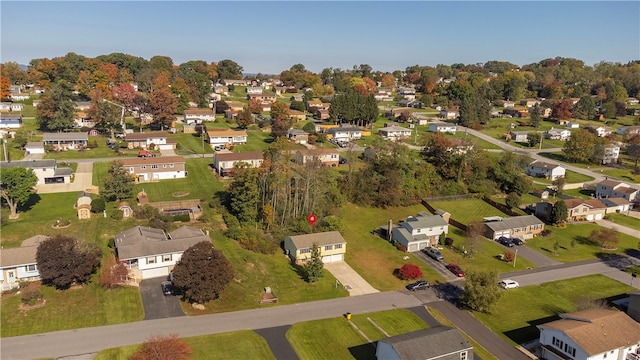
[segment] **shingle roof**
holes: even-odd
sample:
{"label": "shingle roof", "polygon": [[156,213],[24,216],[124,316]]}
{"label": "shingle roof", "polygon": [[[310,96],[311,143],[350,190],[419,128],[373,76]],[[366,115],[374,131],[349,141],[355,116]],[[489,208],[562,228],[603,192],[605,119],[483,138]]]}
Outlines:
{"label": "shingle roof", "polygon": [[88,132],[69,132],[65,133],[43,133],[43,141],[65,141],[80,140],[84,140],[84,141],[88,140]]}
{"label": "shingle roof", "polygon": [[419,229],[430,228],[438,226],[445,226],[449,224],[440,216],[436,215],[429,215],[427,216],[419,216],[414,218],[410,218],[405,222],[403,224],[404,227],[410,229]]}
{"label": "shingle roof", "polygon": [[602,353],[607,351],[629,346],[629,344],[636,344],[640,342],[640,324],[621,311],[617,311],[597,308],[593,308],[560,315],[561,319],[537,326],[541,329],[552,329],[563,332],[584,350],[590,356]]}
{"label": "shingle roof", "polygon": [[609,179],[607,179],[602,181],[597,185],[605,186],[614,187],[618,185],[622,184],[622,182]]}
{"label": "shingle roof", "polygon": [[310,248],[315,243],[319,246],[342,243],[346,245],[346,241],[338,231],[328,231],[330,232],[317,233],[301,235],[292,236],[290,237],[293,243],[297,249]]}
{"label": "shingle roof", "polygon": [[263,153],[259,151],[254,151],[250,152],[228,153],[216,153],[215,156],[219,162],[224,161],[239,161],[244,160],[263,159],[264,157]]}
{"label": "shingle roof", "polygon": [[588,199],[588,200],[572,198],[573,199],[565,199],[564,201],[567,208],[568,209],[572,209],[583,204],[584,204],[594,209],[599,209],[606,208],[606,204],[605,206],[600,200],[596,199]]}
{"label": "shingle roof", "polygon": [[545,162],[539,161],[535,161],[531,163],[530,166],[538,168],[550,169],[554,169],[561,166],[557,164],[553,164]]}
{"label": "shingle roof", "polygon": [[155,255],[181,252],[198,243],[204,241],[210,241],[207,235],[198,236],[194,236],[195,231],[187,230],[175,231],[171,234],[178,235],[170,238],[166,236],[164,230],[146,227],[137,226],[115,235],[115,245],[117,250],[118,258],[122,260],[131,259]]}
{"label": "shingle roof", "polygon": [[185,163],[184,157],[180,156],[162,156],[158,157],[154,157],[134,158],[126,158],[117,160],[125,166],[135,165],[164,164],[168,164]]}
{"label": "shingle roof", "polygon": [[527,215],[525,216],[519,216],[507,218],[504,218],[500,221],[485,222],[486,226],[495,231],[507,230],[509,229],[526,227],[532,225],[543,224],[543,222],[533,215]]}
{"label": "shingle roof", "polygon": [[631,203],[627,200],[623,198],[605,198],[600,200],[604,205],[611,206],[626,205]]}
{"label": "shingle roof", "polygon": [[434,359],[449,354],[466,350],[469,351],[473,349],[471,345],[458,330],[445,326],[436,326],[429,328],[416,331],[379,340],[379,343],[385,343],[391,345],[401,359]]}
{"label": "shingle roof", "polygon": [[128,141],[134,141],[145,140],[151,138],[166,138],[168,133],[164,132],[159,132],[157,133],[136,133],[126,134],[125,136],[125,140]]}
{"label": "shingle roof", "polygon": [[0,252],[0,268],[14,267],[22,265],[35,264],[36,262],[36,255],[38,246],[42,241],[46,240],[49,236],[41,235],[37,235],[23,241],[20,247],[4,249]]}
{"label": "shingle roof", "polygon": [[228,129],[215,129],[207,130],[207,134],[210,136],[214,137],[219,136],[247,136],[247,132],[244,130],[236,130],[230,129],[226,128]]}

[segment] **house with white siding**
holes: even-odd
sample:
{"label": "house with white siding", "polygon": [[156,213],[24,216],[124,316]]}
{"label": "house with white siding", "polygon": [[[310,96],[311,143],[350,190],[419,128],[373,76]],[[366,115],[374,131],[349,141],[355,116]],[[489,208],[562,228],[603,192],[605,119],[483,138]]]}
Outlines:
{"label": "house with white siding", "polygon": [[214,156],[214,167],[219,176],[227,176],[231,175],[232,171],[237,165],[242,164],[252,168],[256,168],[261,166],[264,160],[264,156],[262,152],[258,151],[251,152],[240,152],[236,153],[228,152],[217,152]]}
{"label": "house with white siding", "polygon": [[186,109],[184,112],[184,121],[188,124],[195,123],[199,124],[205,121],[215,121],[215,114],[212,109],[191,109]]}
{"label": "house with white siding", "polygon": [[338,166],[339,162],[339,151],[336,149],[327,149],[317,148],[312,150],[306,149],[296,151],[296,163],[299,165],[303,165],[315,162],[317,162],[322,165],[334,167]]}
{"label": "house with white siding", "polygon": [[220,145],[224,146],[228,144],[231,145],[246,144],[247,140],[247,130],[236,130],[225,128],[221,129],[217,129],[213,129],[207,130],[208,140],[212,148],[215,148],[216,145]]}
{"label": "house with white siding", "polygon": [[383,338],[376,343],[376,360],[413,360],[417,359],[432,360],[473,360],[474,356],[473,347],[459,330],[449,327],[440,325],[399,335]]}
{"label": "house with white siding", "polygon": [[1,166],[4,168],[18,167],[22,167],[33,170],[38,180],[36,186],[40,185],[60,183],[71,183],[72,169],[66,167],[62,168],[58,168],[55,159],[45,159],[43,160],[25,160],[6,162],[2,162]]}
{"label": "house with white siding", "polygon": [[429,125],[429,131],[431,132],[435,132],[448,133],[455,134],[457,130],[457,128],[455,124],[446,123],[442,122],[436,122],[438,123],[433,123]]}
{"label": "house with white siding", "polygon": [[414,130],[394,125],[390,125],[392,126],[387,126],[379,129],[378,131],[381,136],[384,140],[396,141],[402,139],[409,138],[412,134]]}
{"label": "house with white siding", "polygon": [[330,139],[334,139],[339,142],[341,141],[348,142],[354,140],[361,139],[363,135],[363,130],[357,127],[342,126],[340,127],[336,127],[326,130],[326,133],[330,135]]}
{"label": "house with white siding", "polygon": [[150,132],[148,133],[130,133],[125,135],[125,141],[129,149],[133,149],[137,148],[142,149],[147,149],[170,150],[176,148],[176,140],[167,138],[167,132]]}
{"label": "house with white siding", "polygon": [[622,198],[628,200],[629,202],[633,202],[640,198],[640,189],[633,187],[626,183],[620,181],[609,179],[607,179],[600,182],[596,185],[596,189],[595,194],[596,198]]}
{"label": "house with white siding", "polygon": [[420,213],[413,217],[408,217],[406,221],[402,222],[393,228],[392,233],[392,242],[401,244],[409,252],[415,252],[429,247],[438,245],[438,241],[442,233],[448,234],[448,222],[438,215],[432,215],[425,213]]}
{"label": "house with white siding", "polygon": [[131,158],[119,159],[118,161],[122,163],[122,167],[132,175],[137,182],[150,181],[154,181],[185,178],[187,174],[184,157],[180,156],[162,156],[160,157],[149,157]]}
{"label": "house with white siding", "polygon": [[559,179],[557,178],[565,177],[566,169],[562,166],[541,161],[534,161],[528,165],[526,170],[526,174],[533,177],[540,177],[552,180],[553,181]]}
{"label": "house with white siding", "polygon": [[47,132],[43,134],[43,142],[45,146],[50,146],[54,148],[54,150],[60,151],[65,150],[77,150],[86,149],[88,141],[88,132],[77,132],[57,133],[53,133]]}
{"label": "house with white siding", "polygon": [[17,129],[23,127],[23,122],[22,115],[20,114],[0,114],[0,129]]}
{"label": "house with white siding", "polygon": [[37,265],[36,256],[38,245],[49,237],[42,235],[37,235],[23,241],[20,247],[14,248],[5,248],[0,251],[0,290],[4,291],[19,287],[19,282],[30,281],[40,280],[40,276]]}

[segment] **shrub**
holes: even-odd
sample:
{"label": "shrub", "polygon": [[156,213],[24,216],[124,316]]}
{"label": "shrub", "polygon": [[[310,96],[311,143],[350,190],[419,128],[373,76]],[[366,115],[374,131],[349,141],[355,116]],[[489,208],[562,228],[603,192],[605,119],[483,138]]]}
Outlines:
{"label": "shrub", "polygon": [[98,145],[97,140],[94,139],[93,141],[89,141],[87,144],[87,148],[92,149],[94,149],[98,147]]}
{"label": "shrub", "polygon": [[91,203],[91,212],[94,213],[102,213],[106,208],[106,202],[104,198],[102,197],[98,197],[94,199],[93,199]]}
{"label": "shrub", "polygon": [[405,280],[410,279],[414,279],[421,278],[423,275],[422,271],[419,266],[418,266],[414,264],[405,264],[399,269],[398,273],[401,279]]}
{"label": "shrub", "polygon": [[118,210],[114,210],[110,215],[111,219],[116,220],[122,220],[124,215],[122,211]]}
{"label": "shrub", "polygon": [[23,304],[28,305],[33,305],[43,298],[41,291],[37,288],[26,288],[22,293],[22,295],[21,300]]}
{"label": "shrub", "polygon": [[541,232],[541,236],[546,237],[551,235],[552,231],[551,229],[545,229]]}
{"label": "shrub", "polygon": [[407,252],[407,248],[401,244],[397,242],[395,243],[395,247],[399,250],[403,252]]}
{"label": "shrub", "polygon": [[505,251],[503,254],[503,260],[509,263],[513,261],[515,257],[515,256],[514,252],[509,251]]}

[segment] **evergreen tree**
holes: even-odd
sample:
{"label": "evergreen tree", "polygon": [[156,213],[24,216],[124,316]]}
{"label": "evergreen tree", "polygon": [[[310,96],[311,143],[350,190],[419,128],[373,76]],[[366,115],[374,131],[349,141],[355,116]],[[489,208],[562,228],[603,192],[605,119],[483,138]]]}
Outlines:
{"label": "evergreen tree", "polygon": [[537,103],[531,110],[530,112],[531,124],[533,127],[537,128],[539,127],[542,120],[542,109]]}
{"label": "evergreen tree", "polygon": [[109,201],[120,200],[131,198],[133,194],[134,180],[127,170],[123,168],[122,163],[118,161],[113,161],[109,170],[108,171],[108,175],[104,182],[101,192],[102,196]]}
{"label": "evergreen tree", "polygon": [[551,221],[555,224],[557,224],[566,221],[566,220],[568,216],[568,210],[564,201],[560,200],[559,200],[553,207],[551,214]]}
{"label": "evergreen tree", "polygon": [[307,281],[312,283],[317,281],[323,274],[324,265],[321,258],[320,253],[320,249],[318,245],[314,243],[311,250],[311,257],[309,261],[303,266],[303,272],[305,276]]}
{"label": "evergreen tree", "polygon": [[580,99],[574,106],[572,113],[575,118],[583,120],[591,120],[595,114],[595,101],[590,95],[586,95],[580,98]]}

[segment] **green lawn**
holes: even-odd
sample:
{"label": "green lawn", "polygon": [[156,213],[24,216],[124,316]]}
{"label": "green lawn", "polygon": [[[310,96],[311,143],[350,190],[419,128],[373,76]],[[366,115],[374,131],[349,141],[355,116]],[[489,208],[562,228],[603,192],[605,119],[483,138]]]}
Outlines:
{"label": "green lawn", "polygon": [[[286,336],[299,358],[304,360],[309,359],[375,359],[375,347],[353,327],[345,317],[340,318],[326,319],[294,324],[288,331]],[[370,319],[392,336],[426,328],[428,327],[418,316],[408,310],[400,309],[367,314],[353,315],[351,320],[367,337],[372,342],[387,337],[368,320]]]}
{"label": "green lawn", "polygon": [[611,177],[619,179],[626,182],[636,183],[640,183],[640,175],[636,174],[633,174],[631,167],[620,169],[606,169],[601,172]]}
{"label": "green lawn", "polygon": [[[596,258],[608,254],[617,254],[624,253],[630,250],[638,248],[638,238],[625,234],[619,233],[619,242],[616,250],[602,250],[599,246],[595,246],[588,243],[587,239],[593,230],[600,228],[598,225],[591,223],[579,223],[575,224],[570,224],[563,228],[549,226],[545,227],[553,231],[549,237],[538,237],[528,240],[526,245],[552,258],[561,262],[571,262]],[[557,240],[559,247],[557,255],[554,254],[554,246]],[[572,240],[575,240],[575,248],[571,246]]]}
{"label": "green lawn", "polygon": [[592,275],[583,277],[543,284],[539,286],[530,286],[504,291],[502,298],[495,304],[494,311],[492,315],[477,313],[473,313],[476,317],[496,333],[502,336],[508,341],[516,344],[520,344],[538,338],[539,332],[535,325],[541,324],[558,319],[559,314],[577,310],[576,303],[586,300],[594,300],[608,298],[625,294],[636,289],[602,275]]}
{"label": "green lawn", "polygon": [[474,221],[482,221],[483,218],[493,216],[506,216],[504,213],[480,199],[472,198],[467,199],[439,201],[429,201],[429,204],[435,208],[444,210],[450,213],[452,218],[461,223],[468,224]]}
{"label": "green lawn", "polygon": [[[219,359],[227,360],[242,359],[275,359],[266,341],[256,333],[249,330],[184,338],[183,339],[193,352],[190,359],[196,360]],[[137,349],[140,345],[132,345],[123,347],[107,349],[99,352],[94,360],[127,360]]]}
{"label": "green lawn", "polygon": [[605,219],[614,223],[640,231],[640,221],[636,218],[623,214],[617,213],[610,213],[605,216]]}

